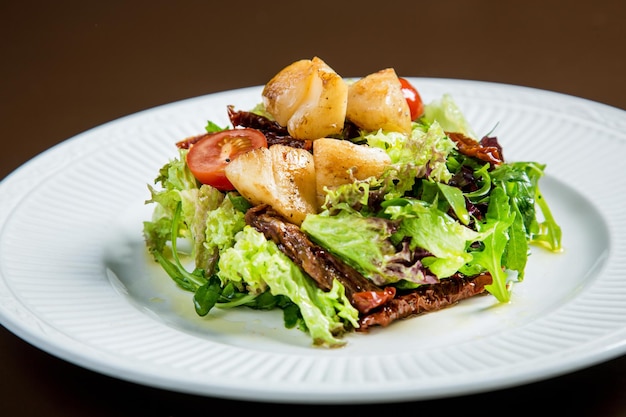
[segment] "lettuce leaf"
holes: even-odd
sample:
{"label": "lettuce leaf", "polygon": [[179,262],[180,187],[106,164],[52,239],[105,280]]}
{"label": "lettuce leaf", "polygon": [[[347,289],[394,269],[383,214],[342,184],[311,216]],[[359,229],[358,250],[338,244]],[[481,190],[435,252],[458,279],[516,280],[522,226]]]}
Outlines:
{"label": "lettuce leaf", "polygon": [[435,206],[427,205],[419,201],[414,200],[402,206],[389,206],[385,212],[390,215],[392,219],[402,219],[400,227],[395,236],[395,240],[401,240],[407,237],[410,238],[410,249],[419,248],[426,249],[431,255],[423,260],[426,266],[439,278],[445,278],[451,276],[472,259],[472,255],[468,251],[469,244],[481,238],[480,234],[459,223],[445,213],[439,210]]}
{"label": "lettuce leaf", "polygon": [[275,243],[266,239],[264,235],[247,225],[237,236],[234,246],[224,251],[220,258],[218,276],[224,285],[230,282],[236,283],[240,288],[254,294],[262,294],[267,290],[273,295],[282,295],[287,297],[298,306],[303,319],[315,345],[334,347],[343,345],[345,342],[338,338],[350,327],[358,327],[358,312],[350,303],[345,294],[343,287],[336,279],[330,292],[323,292],[285,255],[279,250]]}
{"label": "lettuce leaf", "polygon": [[464,115],[450,94],[444,94],[440,99],[432,101],[424,106],[424,114],[421,119],[422,122],[428,124],[437,122],[446,132],[452,132],[463,133],[465,136],[476,139],[477,137]]}
{"label": "lettuce leaf", "polygon": [[434,181],[446,183],[452,177],[446,165],[448,156],[455,147],[454,142],[449,139],[440,124],[436,121],[426,127],[415,124],[410,136],[397,133],[385,133],[380,131],[364,136],[370,146],[382,148],[390,156],[391,164],[387,171],[383,175],[382,180],[387,182],[386,194],[385,199],[391,199],[401,196],[412,188],[416,178],[428,178]]}
{"label": "lettuce leaf", "polygon": [[385,285],[405,281],[415,284],[420,284],[431,282],[431,276],[426,275],[421,263],[412,257],[408,248],[397,250],[391,238],[396,229],[395,224],[389,220],[377,217],[365,217],[357,213],[350,213],[343,211],[336,215],[331,215],[327,212],[316,215],[308,215],[300,227],[315,242],[322,246],[354,268],[377,285]]}
{"label": "lettuce leaf", "polygon": [[[162,167],[155,182],[160,188],[149,186],[151,197],[145,204],[154,203],[155,207],[151,221],[144,223],[144,235],[149,249],[159,252],[167,258],[169,252],[168,243],[181,238],[187,240],[191,249],[186,255],[191,256],[197,269],[205,270],[208,275],[212,273],[221,251],[232,245],[235,233],[242,229],[245,223],[243,213],[235,209],[230,199],[225,197],[223,193],[211,186],[199,184],[184,162],[186,150],[181,149],[179,158],[170,161]],[[176,215],[178,216],[176,231],[172,235],[172,224]],[[184,255],[180,249],[177,255]]]}
{"label": "lettuce leaf", "polygon": [[489,271],[493,279],[492,284],[485,286],[485,289],[497,298],[500,302],[505,303],[510,300],[510,289],[507,285],[508,274],[503,263],[504,255],[510,237],[509,230],[516,217],[509,204],[509,198],[501,188],[495,188],[492,192],[485,222],[479,224],[479,228],[486,233],[481,240],[482,246],[482,250],[472,252],[472,264],[477,264]]}

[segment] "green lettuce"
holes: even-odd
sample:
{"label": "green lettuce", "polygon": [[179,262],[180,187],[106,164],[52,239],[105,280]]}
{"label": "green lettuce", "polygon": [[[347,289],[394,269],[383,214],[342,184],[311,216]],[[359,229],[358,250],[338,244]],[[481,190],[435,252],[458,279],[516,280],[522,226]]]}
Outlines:
{"label": "green lettuce", "polygon": [[[232,245],[235,233],[243,228],[245,223],[243,214],[235,208],[230,198],[225,198],[225,194],[211,186],[198,183],[185,164],[185,150],[180,150],[180,158],[168,162],[161,170],[154,183],[161,185],[159,189],[149,185],[151,197],[146,203],[154,203],[155,207],[151,221],[144,223],[144,231],[149,249],[153,252],[170,252],[167,243],[181,238],[186,240],[191,248],[189,255],[194,259],[196,268],[212,273],[221,251]],[[172,235],[172,226],[175,216],[178,216],[176,231]],[[177,249],[182,253],[178,244]]]}
{"label": "green lettuce", "polygon": [[421,269],[407,258],[408,253],[398,252],[391,239],[396,227],[394,223],[382,218],[369,216],[365,217],[358,213],[351,213],[344,211],[336,215],[330,215],[326,212],[318,215],[308,215],[302,223],[301,228],[312,240],[342,259],[366,277],[378,285],[385,285],[399,282],[403,280],[419,284],[428,281]]}
{"label": "green lettuce", "polygon": [[450,153],[455,147],[454,142],[448,138],[440,124],[436,121],[426,127],[415,123],[411,135],[403,135],[395,132],[387,133],[380,131],[364,136],[369,146],[381,148],[390,156],[391,164],[383,175],[382,180],[386,181],[385,198],[392,199],[402,195],[414,186],[416,178],[428,178],[438,182],[446,182],[452,177],[447,167],[447,159]]}
{"label": "green lettuce", "polygon": [[261,294],[267,291],[276,296],[281,295],[287,297],[298,306],[304,322],[315,344],[332,347],[340,346],[345,343],[339,338],[347,329],[346,323],[354,327],[358,327],[358,312],[350,303],[345,295],[343,286],[335,279],[331,291],[325,292],[318,288],[312,280],[308,277],[285,255],[281,252],[274,242],[267,240],[264,235],[247,225],[237,236],[234,246],[223,252],[219,261],[219,271],[217,275],[224,284],[231,282],[253,294]]}
{"label": "green lettuce", "polygon": [[391,206],[386,209],[386,213],[390,215],[392,219],[402,219],[400,227],[394,238],[399,241],[406,237],[410,238],[410,249],[423,248],[431,254],[422,261],[438,278],[445,278],[454,274],[473,258],[468,251],[469,245],[479,239],[481,235],[456,221],[448,215],[434,207],[416,200],[412,200],[401,206]]}
{"label": "green lettuce", "polygon": [[440,99],[432,101],[424,106],[424,113],[420,121],[426,124],[430,124],[436,122],[447,132],[456,132],[461,133],[468,137],[476,139],[477,137],[464,115],[450,94],[444,94]]}
{"label": "green lettuce", "polygon": [[148,186],[151,197],[146,203],[155,205],[151,221],[144,221],[144,234],[147,247],[154,258],[178,286],[193,293],[193,304],[199,316],[206,316],[213,307],[226,308],[245,306],[255,309],[283,308],[286,328],[299,327],[310,334],[315,344],[335,347],[343,344],[339,337],[350,328],[358,327],[358,312],[346,298],[343,286],[336,279],[330,292],[323,292],[273,243],[245,223],[245,211],[250,205],[236,193],[224,193],[210,186],[199,184],[184,163],[186,151],[181,149],[179,158],[170,161],[161,168],[155,182],[158,186]]}
{"label": "green lettuce", "polygon": [[[479,230],[486,231],[481,242],[482,250],[472,251],[472,263],[480,266],[489,271],[493,279],[491,284],[484,287],[501,302],[505,303],[510,300],[510,290],[507,285],[508,275],[506,271],[507,267],[505,263],[504,253],[510,240],[510,227],[514,223],[516,216],[509,203],[509,198],[501,188],[495,188],[491,193],[489,208],[486,214],[486,220],[478,224]],[[471,268],[471,264],[467,267]]]}

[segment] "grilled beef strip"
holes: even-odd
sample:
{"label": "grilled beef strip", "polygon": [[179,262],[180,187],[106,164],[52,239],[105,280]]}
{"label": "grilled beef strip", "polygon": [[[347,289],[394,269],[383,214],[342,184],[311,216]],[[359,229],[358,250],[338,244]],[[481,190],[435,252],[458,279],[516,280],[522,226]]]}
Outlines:
{"label": "grilled beef strip", "polygon": [[406,294],[400,294],[379,308],[361,316],[358,331],[365,332],[374,326],[381,326],[385,327],[395,321],[417,315],[442,309],[460,301],[485,292],[485,286],[492,283],[492,277],[488,272],[472,277],[457,275],[440,280],[438,284],[425,284]]}
{"label": "grilled beef strip", "polygon": [[376,285],[350,266],[331,254],[322,247],[312,242],[298,226],[285,220],[267,205],[261,205],[250,208],[245,215],[246,222],[278,245],[279,249],[314,280],[319,288],[328,292],[332,287],[335,278],[345,287],[346,295],[352,304],[360,313],[364,314],[389,302],[395,295],[396,291],[394,287],[381,288]]}
{"label": "grilled beef strip", "polygon": [[234,106],[230,105],[227,108],[229,119],[234,127],[240,127],[253,128],[259,130],[266,136],[269,146],[276,144],[281,144],[297,148],[302,148],[312,152],[312,145],[313,141],[309,140],[304,140],[293,138],[289,133],[286,127],[281,126],[276,122],[268,118],[258,114],[246,111],[235,111]]}
{"label": "grilled beef strip", "polygon": [[[246,111],[235,111],[234,106],[228,105],[227,109],[230,120],[234,127],[241,127],[254,128],[264,133],[268,140],[268,144],[280,143],[289,146],[306,149],[312,151],[312,140],[302,140],[293,138],[289,133],[287,128],[268,118],[252,112]],[[345,139],[358,138],[361,134],[360,129],[353,123],[346,119],[344,123],[344,128],[339,136]]]}
{"label": "grilled beef strip", "polygon": [[[239,127],[256,129],[263,133],[267,139],[268,145],[279,144],[312,151],[312,141],[296,139],[289,135],[287,128],[280,126],[278,123],[258,114],[246,111],[235,111],[233,105],[227,106],[228,116],[234,128]],[[207,136],[209,136],[213,133],[203,133],[186,138],[176,143],[176,146],[181,149],[189,149],[190,146]]]}

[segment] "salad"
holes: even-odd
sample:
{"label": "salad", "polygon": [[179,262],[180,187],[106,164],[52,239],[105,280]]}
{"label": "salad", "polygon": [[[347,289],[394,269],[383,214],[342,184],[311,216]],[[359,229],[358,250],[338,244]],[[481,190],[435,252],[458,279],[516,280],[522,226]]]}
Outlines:
{"label": "salad", "polygon": [[426,104],[414,86],[390,67],[358,79],[345,80],[318,57],[295,62],[280,70],[264,87],[257,107],[238,111],[233,104],[226,107],[231,126],[220,126],[207,120],[206,132],[175,142],[177,153],[156,174],[146,203],[154,206],[152,218],[144,223],[144,236],[149,253],[178,286],[187,291],[198,315],[210,317],[213,309],[248,308],[259,310],[282,309],[285,327],[307,332],[314,346],[337,347],[344,345],[347,332],[364,332],[453,305],[472,296],[492,296],[499,303],[509,302],[513,283],[522,281],[532,245],[556,252],[561,251],[561,230],[538,186],[546,165],[536,162],[506,162],[498,138],[489,133],[478,137],[449,93]]}

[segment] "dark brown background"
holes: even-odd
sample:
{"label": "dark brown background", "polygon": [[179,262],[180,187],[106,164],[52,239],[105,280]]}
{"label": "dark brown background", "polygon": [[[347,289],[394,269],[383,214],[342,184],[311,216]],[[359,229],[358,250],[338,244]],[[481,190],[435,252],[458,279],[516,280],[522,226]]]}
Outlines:
{"label": "dark brown background", "polygon": [[[336,0],[262,2],[258,1],[71,1],[39,2],[3,0],[0,5],[0,180],[35,155],[76,134],[119,117],[168,102],[224,90],[263,84],[278,70],[293,61],[318,55],[343,76],[363,75],[385,67],[394,67],[400,75],[485,80],[547,89],[582,97],[626,110],[626,2],[614,0],[577,1],[399,1],[343,2]],[[356,405],[341,407],[311,407],[240,402],[187,395],[145,387],[104,376],[65,362],[31,346],[0,326],[0,414],[8,416],[183,416],[228,411],[290,414],[308,409],[313,412],[394,413],[407,409],[426,415],[526,414],[554,408],[559,416],[626,416],[626,356],[550,380],[485,394],[404,404]]]}

